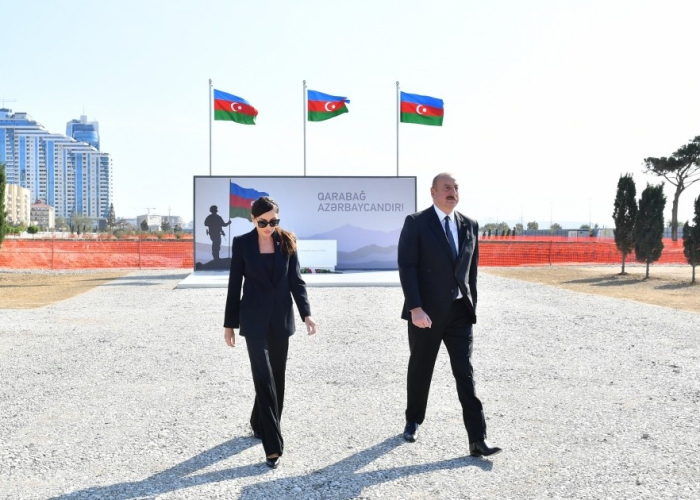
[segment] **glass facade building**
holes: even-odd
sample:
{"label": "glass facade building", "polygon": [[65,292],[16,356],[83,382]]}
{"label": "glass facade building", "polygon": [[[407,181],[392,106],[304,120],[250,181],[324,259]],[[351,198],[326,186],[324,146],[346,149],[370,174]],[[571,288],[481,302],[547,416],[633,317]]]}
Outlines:
{"label": "glass facade building", "polygon": [[84,142],[92,146],[99,151],[100,150],[99,131],[99,124],[97,121],[87,122],[87,115],[81,115],[79,120],[74,119],[68,122],[66,126],[66,136],[71,137],[81,142]]}
{"label": "glass facade building", "polygon": [[8,184],[16,184],[30,191],[32,201],[41,200],[55,208],[55,216],[68,218],[74,213],[95,219],[106,218],[113,199],[113,178],[111,157],[89,144],[64,135],[51,133],[25,113],[16,112],[3,108],[0,112],[0,162],[4,163]]}

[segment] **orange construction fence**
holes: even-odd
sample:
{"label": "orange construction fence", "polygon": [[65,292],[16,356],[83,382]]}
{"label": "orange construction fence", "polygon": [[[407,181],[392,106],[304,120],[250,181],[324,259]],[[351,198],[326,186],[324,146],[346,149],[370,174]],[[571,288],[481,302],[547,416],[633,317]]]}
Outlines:
{"label": "orange construction fence", "polygon": [[38,240],[6,239],[0,249],[0,267],[19,269],[75,269],[100,268],[193,268],[193,240],[60,240],[56,239]]}
{"label": "orange construction fence", "polygon": [[[112,240],[6,239],[0,249],[0,268],[29,269],[143,268],[194,268],[192,240]],[[484,266],[531,266],[581,264],[621,264],[621,255],[612,240],[592,240],[582,239],[570,241],[556,237],[544,242],[540,237],[535,242],[524,238],[512,239],[507,238],[481,239],[479,243],[480,252],[479,265]],[[658,264],[687,264],[683,251],[682,241],[665,240],[663,252]],[[634,256],[629,255],[626,262],[634,262]]]}
{"label": "orange construction fence", "polygon": [[[568,241],[555,237],[549,241],[508,240],[507,237],[501,240],[483,240],[479,242],[479,266],[529,266],[580,264],[616,264],[621,263],[622,257],[613,240],[578,240]],[[665,240],[663,253],[657,264],[687,264],[683,251],[682,241]],[[634,262],[634,254],[627,256],[626,262]]]}

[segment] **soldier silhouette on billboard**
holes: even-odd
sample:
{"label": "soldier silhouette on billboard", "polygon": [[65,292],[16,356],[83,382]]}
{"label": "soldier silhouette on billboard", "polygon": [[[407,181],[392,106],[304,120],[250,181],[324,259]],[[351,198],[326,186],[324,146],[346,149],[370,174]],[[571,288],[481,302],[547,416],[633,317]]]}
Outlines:
{"label": "soldier silhouette on billboard", "polygon": [[220,259],[221,237],[226,235],[222,228],[231,225],[231,220],[224,222],[222,218],[218,213],[218,208],[215,204],[210,207],[210,215],[207,216],[203,224],[208,227],[207,232],[212,242],[212,252],[213,258],[216,262]]}

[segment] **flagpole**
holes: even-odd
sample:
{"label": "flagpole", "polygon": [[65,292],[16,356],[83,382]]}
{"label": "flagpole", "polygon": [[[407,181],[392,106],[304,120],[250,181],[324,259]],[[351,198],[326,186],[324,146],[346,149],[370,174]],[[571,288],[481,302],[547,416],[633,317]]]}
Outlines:
{"label": "flagpole", "polygon": [[400,112],[399,85],[399,81],[396,81],[396,176],[399,177],[399,122]]}
{"label": "flagpole", "polygon": [[212,81],[213,80],[209,79],[208,89],[209,109],[209,169],[209,176],[212,177]]}
{"label": "flagpole", "polygon": [[304,169],[304,176],[306,176],[306,130],[307,112],[306,108],[307,104],[306,91],[306,82],[307,81],[303,80],[303,108],[302,106],[303,112],[303,137],[304,157],[304,161],[303,165]]}

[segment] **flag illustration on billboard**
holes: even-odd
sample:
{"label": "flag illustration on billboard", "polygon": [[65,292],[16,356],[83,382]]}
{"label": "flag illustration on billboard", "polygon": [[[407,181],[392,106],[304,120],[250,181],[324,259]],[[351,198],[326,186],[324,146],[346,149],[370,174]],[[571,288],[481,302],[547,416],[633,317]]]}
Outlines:
{"label": "flag illustration on billboard", "polygon": [[442,99],[426,96],[401,92],[400,121],[406,123],[410,123],[426,125],[442,126],[444,113],[444,104]]}
{"label": "flag illustration on billboard", "polygon": [[256,116],[258,115],[258,111],[250,103],[244,99],[228,93],[214,89],[214,120],[224,120],[233,121],[237,123],[244,124],[255,125]]}
{"label": "flag illustration on billboard", "polygon": [[324,121],[344,113],[348,113],[347,103],[351,102],[345,97],[335,96],[312,90],[308,90],[308,101],[307,105],[308,113],[308,121]]}
{"label": "flag illustration on billboard", "polygon": [[252,188],[244,188],[233,182],[230,182],[230,211],[229,215],[231,219],[239,217],[247,220],[252,221],[251,214],[251,206],[254,201],[261,196],[270,196],[267,192],[258,191]]}

